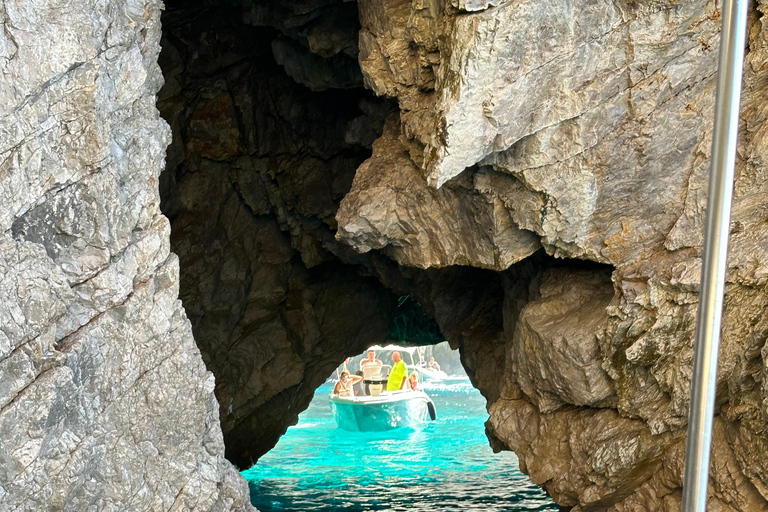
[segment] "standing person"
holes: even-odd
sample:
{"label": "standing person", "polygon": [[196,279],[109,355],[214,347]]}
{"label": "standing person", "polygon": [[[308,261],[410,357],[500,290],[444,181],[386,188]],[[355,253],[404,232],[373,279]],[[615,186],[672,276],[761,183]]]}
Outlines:
{"label": "standing person", "polygon": [[406,366],[404,362],[401,358],[399,352],[395,351],[392,355],[393,365],[388,378],[387,385],[387,391],[396,391],[404,388],[404,387],[408,374]]}
{"label": "standing person", "polygon": [[[369,350],[367,354],[367,359],[362,360],[360,364],[360,368],[365,379],[371,379],[376,374],[380,373],[382,362],[375,357],[375,350]],[[370,395],[370,383],[364,383],[364,394]]]}
{"label": "standing person", "polygon": [[375,357],[375,351],[369,350],[367,354],[367,359],[362,360],[360,364],[361,371],[367,366],[372,365],[382,366],[382,362]]}

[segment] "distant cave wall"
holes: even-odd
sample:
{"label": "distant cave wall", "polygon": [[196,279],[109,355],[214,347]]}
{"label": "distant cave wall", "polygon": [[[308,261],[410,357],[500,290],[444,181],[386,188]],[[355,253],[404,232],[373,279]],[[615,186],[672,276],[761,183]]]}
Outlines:
{"label": "distant cave wall", "polygon": [[356,58],[357,11],[354,3],[329,3],[312,14],[295,15],[278,3],[255,4],[249,12],[237,6],[169,2],[163,17],[164,35],[160,61],[167,81],[157,100],[161,113],[172,126],[174,135],[161,185],[164,212],[171,221],[171,247],[180,256],[181,296],[208,369],[214,372],[228,459],[245,468],[270,449],[307,406],[315,390],[343,359],[385,339],[397,297],[353,260],[360,257],[334,237],[336,208],[350,187],[356,169],[370,154],[370,143],[380,135],[384,118],[394,106],[364,90]]}

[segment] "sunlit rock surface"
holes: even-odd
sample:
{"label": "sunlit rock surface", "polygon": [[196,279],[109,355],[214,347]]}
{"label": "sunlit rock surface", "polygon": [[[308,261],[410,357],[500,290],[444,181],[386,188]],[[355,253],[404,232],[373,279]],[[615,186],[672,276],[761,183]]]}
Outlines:
{"label": "sunlit rock surface", "polygon": [[504,199],[517,198],[536,200],[518,181],[508,180],[502,185],[509,185],[491,193],[482,189],[497,173],[488,169],[481,169],[461,180],[437,190],[427,185],[398,138],[400,126],[395,116],[390,116],[382,136],[373,145],[373,156],[357,169],[352,193],[347,194],[336,217],[339,225],[337,237],[350,242],[359,250],[385,249],[399,264],[426,268],[453,265],[468,265],[482,268],[503,269],[532,254],[541,247],[538,239],[533,233],[519,228],[504,205]]}
{"label": "sunlit rock surface", "polygon": [[[514,226],[535,234],[548,253],[567,262],[553,274],[545,268],[524,272],[525,286],[502,276],[523,272],[514,259],[497,261],[504,304],[497,304],[498,332],[450,329],[455,313],[433,312],[444,333],[464,350],[464,360],[490,404],[489,434],[496,447],[517,450],[528,472],[560,503],[578,510],[672,510],[679,506],[704,217],[720,17],[718,6],[704,1],[596,4],[587,2],[392,2],[361,1],[360,61],[367,87],[399,101],[400,132],[378,141],[339,211],[339,236],[361,251],[386,244],[401,263],[424,268],[454,264],[455,251],[438,252],[422,240],[451,240],[457,236],[441,225],[442,204],[425,213],[424,202],[415,194],[400,194],[389,211],[375,179],[408,183],[408,190],[462,190],[463,201],[477,194],[499,197]],[[761,3],[751,13],[719,381],[718,420],[710,496],[716,510],[758,510],[768,507],[765,462],[768,414],[766,300],[768,233],[764,213],[766,206],[766,40]],[[396,139],[411,157],[393,166],[392,151],[376,153],[375,147]],[[418,237],[381,219],[388,215],[423,227]],[[466,186],[478,170],[490,167],[495,172],[484,186]],[[461,241],[493,231],[493,222],[479,222]],[[489,236],[490,247],[476,244],[490,255],[509,247]],[[577,268],[576,259],[609,265],[614,270]],[[499,194],[509,183],[521,183],[526,194]]]}
{"label": "sunlit rock surface", "polygon": [[0,301],[0,510],[200,510],[251,510],[246,483],[225,458],[212,374],[206,370],[178,295],[179,259],[169,251],[170,225],[160,211],[157,185],[170,133],[155,107],[155,95],[163,81],[156,59],[160,50],[160,2],[57,2],[26,0],[0,2],[0,69]]}

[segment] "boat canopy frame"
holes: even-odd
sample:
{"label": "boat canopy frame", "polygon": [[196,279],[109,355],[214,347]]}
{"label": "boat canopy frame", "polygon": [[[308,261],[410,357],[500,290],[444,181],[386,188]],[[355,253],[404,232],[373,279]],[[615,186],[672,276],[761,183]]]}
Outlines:
{"label": "boat canopy frame", "polygon": [[400,351],[409,353],[409,355],[413,356],[413,354],[419,350],[419,347],[407,347],[391,344],[383,346],[379,345],[375,345],[368,348],[365,352],[372,351]]}

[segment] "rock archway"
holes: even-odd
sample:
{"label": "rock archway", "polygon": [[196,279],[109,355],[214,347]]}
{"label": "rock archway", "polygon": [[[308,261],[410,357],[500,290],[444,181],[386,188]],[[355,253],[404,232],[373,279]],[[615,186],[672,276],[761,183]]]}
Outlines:
{"label": "rock archway", "polygon": [[[164,17],[163,52],[159,59],[167,82],[159,94],[158,107],[174,131],[166,168],[160,183],[163,211],[171,221],[171,246],[180,257],[181,296],[207,366],[217,377],[216,389],[228,459],[245,468],[273,446],[311,400],[314,390],[345,356],[384,341],[396,316],[397,298],[407,293],[422,303],[429,318],[436,318],[455,347],[473,343],[479,348],[465,351],[468,372],[485,363],[477,385],[495,399],[504,370],[503,344],[485,349],[503,334],[504,277],[497,272],[464,266],[431,271],[397,265],[401,249],[385,247],[361,254],[336,237],[338,205],[351,192],[353,177],[371,174],[365,163],[377,152],[415,172],[407,154],[396,148],[391,153],[386,142],[396,128],[396,104],[365,89],[357,60],[358,13],[356,3],[327,3],[298,14],[275,3],[255,4],[249,12],[237,6],[169,2]],[[471,182],[451,183],[435,194],[422,184],[409,189],[395,182],[395,193],[411,198],[433,194],[438,212],[425,208],[411,213],[419,224],[436,220],[446,233],[451,222],[459,222],[468,233],[476,225],[492,225],[491,235],[466,236],[457,231],[444,241],[441,233],[415,227],[415,241],[404,245],[408,258],[433,258],[417,264],[422,267],[445,260],[501,268],[539,249],[537,237],[519,229],[494,210],[493,201],[473,190]],[[553,262],[543,255],[526,262],[523,279]],[[485,168],[472,173],[490,180],[495,172]],[[500,240],[507,245],[503,255],[495,245]]]}
{"label": "rock archway", "polygon": [[[537,7],[428,4],[419,8],[396,2],[308,2],[297,5],[255,1],[242,3],[168,3],[162,64],[167,78],[158,105],[175,132],[161,189],[165,213],[172,220],[172,243],[181,260],[181,294],[206,363],[215,374],[228,457],[243,466],[267,451],[307,404],[314,389],[341,359],[385,338],[398,295],[413,295],[461,354],[468,373],[489,401],[488,435],[495,448],[516,450],[525,469],[563,505],[590,508],[677,507],[688,385],[685,371],[694,316],[697,239],[691,230],[701,198],[694,191],[705,167],[706,121],[710,108],[712,47],[687,45],[686,23],[699,19],[701,41],[715,37],[716,26],[703,7],[613,8],[580,21],[594,36],[552,28],[556,46],[544,48],[523,30],[491,28],[492,23],[541,25]],[[714,501],[736,508],[762,503],[760,479],[746,466],[754,457],[739,436],[753,436],[731,416],[722,414],[720,459],[735,468],[717,482],[736,481],[737,495],[714,494]],[[676,12],[672,39],[647,43],[655,55],[605,57],[593,70],[573,67],[590,52],[588,38],[654,37],[630,21],[657,24],[669,9]],[[636,99],[662,93],[657,81],[632,74],[666,52],[684,61],[686,78],[670,79],[676,68],[660,64],[672,92],[654,102]],[[731,290],[754,326],[760,323],[764,298],[750,286]],[[726,358],[726,366],[742,375],[757,363]],[[689,184],[663,173],[659,161],[676,167]],[[510,44],[493,43],[499,29]],[[618,455],[630,444],[632,456]]]}

